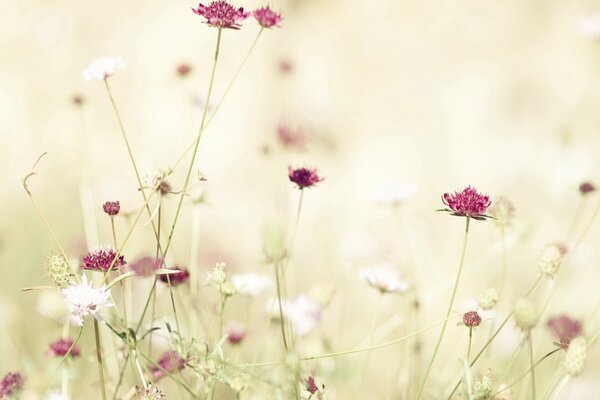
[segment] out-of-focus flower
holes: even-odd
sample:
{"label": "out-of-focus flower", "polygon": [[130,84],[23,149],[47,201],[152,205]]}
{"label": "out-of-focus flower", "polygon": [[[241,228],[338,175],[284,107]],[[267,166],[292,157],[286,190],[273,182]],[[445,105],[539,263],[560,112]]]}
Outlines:
{"label": "out-of-focus flower", "polygon": [[225,328],[225,332],[227,335],[227,339],[229,343],[234,345],[239,344],[243,340],[246,335],[246,330],[243,324],[236,321],[232,321],[227,324]]}
{"label": "out-of-focus flower", "polygon": [[192,69],[192,67],[188,64],[183,63],[183,64],[178,65],[176,71],[178,76],[183,77],[181,78],[188,76],[190,73]]}
{"label": "out-of-focus flower", "polygon": [[284,58],[279,61],[279,69],[282,73],[286,74],[290,73],[293,69],[293,63],[291,60]]}
{"label": "out-of-focus flower", "polygon": [[172,286],[177,286],[183,284],[189,280],[190,274],[188,270],[177,266],[173,266],[168,269],[180,271],[176,273],[167,274],[163,274],[159,275],[159,280],[167,284],[170,282]]}
{"label": "out-of-focus flower", "polygon": [[472,328],[476,327],[480,325],[482,321],[481,317],[477,311],[468,311],[462,315],[462,320],[464,325],[470,328]]}
{"label": "out-of-focus flower", "polygon": [[68,316],[70,312],[69,308],[65,302],[64,295],[58,291],[42,291],[39,296],[36,306],[36,311],[43,316],[61,323],[64,323],[64,319]]}
{"label": "out-of-focus flower", "polygon": [[220,0],[211,2],[207,7],[200,3],[197,9],[191,8],[194,13],[203,17],[206,19],[205,24],[222,29],[231,29],[238,30],[241,26],[242,21],[249,17],[250,13],[245,11],[243,7],[236,8],[227,1]]}
{"label": "out-of-focus flower", "polygon": [[559,244],[552,244],[547,246],[543,249],[539,259],[538,264],[542,273],[550,277],[554,277],[557,272],[566,253],[566,246]]}
{"label": "out-of-focus flower", "polygon": [[448,209],[440,210],[449,212],[453,215],[458,216],[464,216],[480,220],[488,218],[489,216],[485,214],[491,203],[489,196],[478,193],[476,189],[470,186],[469,186],[461,191],[456,191],[454,194],[446,193],[442,196],[443,203],[450,208]]}
{"label": "out-of-focus flower", "polygon": [[582,336],[572,339],[568,349],[567,349],[564,361],[564,366],[570,376],[575,377],[581,374],[585,368],[587,357],[587,340]]}
{"label": "out-of-focus flower", "polygon": [[590,182],[582,182],[579,187],[579,191],[581,195],[586,195],[596,190],[596,187]]}
{"label": "out-of-focus flower", "polygon": [[62,254],[55,253],[50,256],[48,260],[47,267],[47,271],[48,275],[53,282],[59,286],[62,286],[68,283],[70,278],[73,276],[69,262],[64,258]]}
{"label": "out-of-focus flower", "polygon": [[49,354],[56,357],[64,357],[68,353],[70,348],[69,357],[74,358],[80,356],[80,351],[79,347],[73,345],[73,340],[68,338],[61,338],[54,342],[49,345]]}
{"label": "out-of-focus flower", "polygon": [[490,213],[495,219],[495,223],[501,227],[505,227],[510,225],[514,216],[514,206],[511,201],[504,197],[499,197],[494,201],[494,205],[490,207]]}
{"label": "out-of-focus flower", "polygon": [[74,105],[79,106],[83,105],[84,101],[84,99],[82,95],[78,94],[74,94],[72,97],[72,101]]}
{"label": "out-of-focus flower", "polygon": [[121,267],[126,264],[123,255],[119,255],[118,259],[115,260],[117,253],[112,247],[107,246],[103,247],[99,247],[83,256],[83,269],[86,270],[100,271],[107,272],[110,267],[112,271],[117,270]]}
{"label": "out-of-focus flower", "polygon": [[[292,323],[294,333],[300,336],[306,335],[315,328],[321,320],[322,312],[322,306],[317,302],[305,294],[301,294],[294,299],[282,301],[282,310],[284,317]],[[278,317],[278,304],[276,300],[270,303],[269,308],[273,316]]]}
{"label": "out-of-focus flower", "polygon": [[479,379],[476,380],[473,386],[473,400],[486,400],[490,399],[493,392],[493,382],[490,376],[486,375],[482,375]]}
{"label": "out-of-focus flower", "polygon": [[234,285],[230,279],[225,267],[227,263],[221,262],[215,264],[215,266],[212,271],[208,273],[207,278],[207,283],[212,286],[216,288],[222,295],[227,296],[231,296],[237,292]]}
{"label": "out-of-focus flower", "polygon": [[10,398],[11,397],[17,395],[18,392],[22,390],[24,383],[24,378],[20,373],[16,372],[8,372],[0,381],[0,399]]}
{"label": "out-of-focus flower", "polygon": [[157,362],[158,366],[154,366],[151,368],[151,372],[153,379],[157,381],[166,375],[167,371],[169,374],[184,369],[186,360],[175,350],[163,353],[162,357]]}
{"label": "out-of-focus flower", "polygon": [[538,321],[539,315],[532,302],[525,298],[521,298],[515,303],[514,310],[514,314],[516,323],[518,327],[526,331],[534,327]]}
{"label": "out-of-focus flower", "polygon": [[310,137],[303,128],[298,128],[294,129],[286,123],[280,123],[277,127],[276,131],[279,142],[283,147],[291,149],[304,150],[306,147],[310,139]]}
{"label": "out-of-focus flower", "polygon": [[138,276],[142,277],[146,277],[153,276],[157,270],[161,267],[162,263],[162,259],[149,256],[144,256],[135,260],[129,264],[129,268]]}
{"label": "out-of-focus flower", "polygon": [[73,285],[63,289],[62,292],[66,300],[70,307],[71,313],[71,320],[79,326],[83,326],[84,319],[87,315],[91,315],[98,320],[102,320],[100,313],[104,308],[112,307],[113,305],[110,301],[110,290],[103,287],[95,289],[90,281],[89,284],[85,273],[82,277],[82,283]]}
{"label": "out-of-focus flower", "polygon": [[568,349],[570,342],[575,338],[581,335],[583,330],[582,324],[580,321],[572,319],[565,315],[558,316],[551,319],[547,322],[547,326],[549,329],[558,340],[563,349]]}
{"label": "out-of-focus flower", "polygon": [[63,395],[60,391],[50,391],[44,398],[44,400],[70,400],[68,396],[67,395]]}
{"label": "out-of-focus flower", "polygon": [[400,273],[391,265],[387,263],[383,263],[369,268],[362,269],[359,273],[360,277],[364,279],[369,285],[383,293],[402,293],[407,291],[409,286],[407,282],[401,279]]}
{"label": "out-of-focus flower", "polygon": [[600,39],[600,12],[595,14],[591,15],[581,18],[578,23],[579,27],[579,31],[586,36],[596,40]]}
{"label": "out-of-focus flower", "polygon": [[382,205],[389,206],[398,206],[405,203],[414,197],[417,192],[417,187],[414,185],[409,183],[397,181],[387,181],[382,184],[375,192],[373,197],[376,202]]}
{"label": "out-of-focus flower", "polygon": [[103,209],[106,214],[112,217],[115,216],[119,213],[120,209],[120,202],[118,201],[110,202],[112,201],[108,201],[103,204]]}
{"label": "out-of-focus flower", "polygon": [[321,383],[319,379],[312,376],[308,376],[304,382],[304,389],[309,393],[311,398],[318,400],[325,400],[329,398],[328,394],[328,390],[326,389],[325,385]]}
{"label": "out-of-focus flower", "polygon": [[513,400],[513,396],[512,391],[508,386],[508,385],[504,383],[498,386],[498,391],[493,400]]}
{"label": "out-of-focus flower", "polygon": [[261,7],[253,11],[252,15],[258,22],[263,28],[268,28],[277,27],[281,26],[279,24],[283,19],[280,13],[278,13],[273,10],[268,6],[264,6],[266,7]]}
{"label": "out-of-focus flower", "polygon": [[107,56],[94,60],[83,72],[83,76],[85,80],[91,80],[93,79],[101,81],[106,79],[114,74],[118,68],[119,69],[124,68],[126,65],[120,57],[115,57]]}
{"label": "out-of-focus flower", "polygon": [[494,288],[488,288],[481,293],[478,300],[478,303],[481,308],[486,311],[490,310],[494,308],[499,298],[498,291]]}
{"label": "out-of-focus flower", "polygon": [[278,225],[268,225],[262,230],[263,246],[263,251],[267,259],[272,263],[276,263],[283,260],[287,254],[285,239],[285,235],[282,227]]}
{"label": "out-of-focus flower", "polygon": [[137,395],[136,399],[141,400],[160,400],[166,397],[159,387],[149,383],[146,388],[136,386],[136,395]]}
{"label": "out-of-focus flower", "polygon": [[246,295],[252,297],[256,297],[268,290],[274,287],[273,279],[263,274],[251,273],[244,273],[242,274],[238,274],[231,276],[231,281],[237,293],[242,295]]}
{"label": "out-of-focus flower", "polygon": [[324,178],[320,177],[318,173],[317,169],[307,168],[306,167],[292,168],[291,165],[288,169],[288,174],[289,180],[297,185],[299,189],[309,188],[322,181]]}

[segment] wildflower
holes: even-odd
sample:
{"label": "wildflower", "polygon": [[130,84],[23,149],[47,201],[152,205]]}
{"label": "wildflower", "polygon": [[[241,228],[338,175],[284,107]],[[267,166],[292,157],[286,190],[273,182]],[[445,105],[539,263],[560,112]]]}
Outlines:
{"label": "wildflower", "polygon": [[547,245],[543,250],[538,262],[540,268],[542,273],[550,277],[554,277],[559,268],[564,256],[566,253],[566,247],[562,245],[558,244]]}
{"label": "wildflower", "polygon": [[85,80],[90,80],[94,79],[100,81],[105,80],[109,77],[113,75],[116,71],[118,69],[124,68],[126,65],[120,57],[114,57],[107,56],[94,60],[83,72],[83,76]]}
{"label": "wildflower", "polygon": [[586,36],[596,40],[600,39],[600,14],[596,14],[590,15],[580,19],[579,22],[579,31]]}
{"label": "wildflower", "polygon": [[163,399],[166,397],[159,387],[149,383],[145,389],[142,387],[136,386],[136,391],[137,399],[142,400],[158,400]]}
{"label": "wildflower", "polygon": [[271,278],[265,275],[253,273],[234,274],[231,278],[231,281],[237,293],[252,297],[257,297],[265,291],[274,287],[274,284]]}
{"label": "wildflower", "polygon": [[227,263],[221,262],[215,264],[215,266],[212,271],[208,273],[207,279],[207,283],[211,285],[217,289],[220,293],[226,296],[230,296],[235,294],[236,290],[234,285],[230,279],[228,274],[225,268]]}
{"label": "wildflower", "polygon": [[470,186],[469,186],[459,192],[458,191],[453,194],[445,193],[442,197],[443,203],[450,208],[439,210],[448,212],[455,216],[464,216],[480,220],[484,220],[490,216],[485,214],[491,203],[489,196],[478,193],[476,189]]}
{"label": "wildflower", "polygon": [[115,202],[108,201],[103,204],[103,209],[106,214],[112,217],[117,215],[119,213],[120,209],[120,205],[119,201],[113,201]]}
{"label": "wildflower", "polygon": [[305,149],[310,137],[303,129],[299,128],[293,129],[288,124],[280,123],[277,127],[276,131],[278,139],[281,145],[286,148],[294,148],[300,150]]}
{"label": "wildflower", "polygon": [[508,386],[508,385],[504,383],[500,385],[499,385],[497,394],[495,396],[493,400],[513,400],[513,396],[512,391]]}
{"label": "wildflower", "polygon": [[498,226],[505,227],[510,225],[514,216],[514,206],[511,201],[504,197],[499,197],[494,201],[494,205],[490,209],[490,214],[495,218],[495,222]]}
{"label": "wildflower", "polygon": [[8,372],[0,381],[0,399],[8,398],[16,395],[23,388],[24,380],[21,374],[17,372]]}
{"label": "wildflower", "polygon": [[416,195],[417,189],[415,185],[408,183],[397,181],[386,181],[376,191],[373,197],[376,202],[385,206],[395,207],[405,203]]}
{"label": "wildflower", "polygon": [[49,259],[47,265],[47,272],[51,280],[58,286],[62,286],[68,283],[70,279],[73,275],[71,271],[71,267],[67,260],[65,260],[64,256],[60,254],[52,254]]}
{"label": "wildflower", "polygon": [[279,71],[282,73],[286,74],[292,72],[294,66],[292,61],[284,58],[279,61]]}
{"label": "wildflower", "polygon": [[565,315],[558,316],[551,319],[547,322],[547,326],[554,335],[559,341],[559,343],[564,350],[568,349],[570,342],[575,338],[581,335],[583,330],[582,324],[580,321],[572,319]]}
{"label": "wildflower", "polygon": [[304,382],[304,389],[310,394],[310,398],[313,398],[317,400],[324,400],[328,398],[328,392],[324,384],[323,384],[317,379],[310,375]]}
{"label": "wildflower", "polygon": [[524,330],[528,330],[534,327],[537,323],[539,316],[531,301],[525,298],[521,298],[515,303],[514,310],[514,314],[517,326]]}
{"label": "wildflower", "polygon": [[80,351],[79,347],[73,345],[73,340],[68,338],[61,338],[54,342],[49,345],[50,349],[49,354],[55,357],[63,357],[69,353],[70,358],[75,358],[80,355]]}
{"label": "wildflower", "polygon": [[180,64],[177,68],[177,74],[181,77],[185,77],[190,74],[190,73],[192,69],[190,65],[186,64]]}
{"label": "wildflower", "polygon": [[168,351],[164,353],[157,363],[158,365],[151,368],[151,373],[154,380],[158,380],[167,375],[165,373],[172,373],[184,369],[185,365],[185,360],[178,352],[173,350],[174,351]]}
{"label": "wildflower", "polygon": [[44,397],[44,400],[69,400],[69,397],[65,395],[64,395],[59,391],[52,391],[48,393],[46,397]]}
{"label": "wildflower", "polygon": [[63,289],[62,292],[70,307],[71,311],[71,320],[79,326],[83,326],[84,319],[87,315],[91,315],[98,320],[102,320],[100,313],[104,307],[111,307],[114,305],[109,301],[110,295],[110,290],[104,287],[100,288],[95,288],[89,283],[85,274],[82,277],[82,283],[73,285]]}
{"label": "wildflower", "polygon": [[83,105],[84,99],[82,95],[78,94],[74,94],[72,97],[72,101],[74,105],[79,106]]}
{"label": "wildflower", "polygon": [[[157,270],[161,267],[162,263],[162,259],[149,256],[144,256],[137,259],[129,264],[129,268],[138,276],[142,277],[146,277],[153,276]],[[161,279],[163,276],[161,274]]]}
{"label": "wildflower", "polygon": [[257,20],[261,27],[266,28],[279,27],[279,24],[283,19],[280,14],[274,11],[268,6],[264,7],[260,7],[252,12],[253,17]]}
{"label": "wildflower", "polygon": [[499,296],[498,291],[494,288],[489,288],[480,294],[478,302],[481,309],[486,311],[490,310],[495,307]]}
{"label": "wildflower", "polygon": [[304,167],[296,168],[292,168],[291,165],[288,169],[288,176],[290,181],[296,184],[300,190],[305,188],[309,188],[320,182],[324,179],[319,176],[317,169],[306,168]]}
{"label": "wildflower", "polygon": [[235,345],[240,343],[244,338],[246,334],[246,330],[243,324],[235,321],[231,321],[225,328],[225,331],[227,335],[227,339],[229,343]]}
{"label": "wildflower", "polygon": [[364,279],[369,285],[383,293],[405,293],[408,289],[408,283],[402,280],[399,274],[390,264],[384,263],[385,264],[380,264],[370,268],[365,268],[360,271],[360,277]]}
{"label": "wildflower", "polygon": [[177,286],[183,284],[189,280],[190,274],[188,270],[177,266],[173,266],[175,267],[170,267],[170,269],[180,271],[178,272],[169,274],[159,275],[159,279],[163,282],[168,284],[169,282],[173,286]]}
{"label": "wildflower", "polygon": [[471,328],[479,326],[481,324],[482,320],[481,316],[479,315],[477,311],[469,311],[465,313],[464,313],[462,317],[463,324],[468,327]]}
{"label": "wildflower", "polygon": [[588,182],[583,182],[585,183],[580,184],[579,189],[580,194],[582,195],[586,195],[596,190],[596,188],[592,183]]}
{"label": "wildflower", "polygon": [[[294,332],[300,336],[304,336],[314,329],[318,325],[321,320],[322,310],[322,306],[316,301],[304,294],[301,294],[292,300],[282,301],[282,311],[285,318],[291,322]],[[274,300],[269,305],[269,310],[275,317],[279,317],[277,300]]]}
{"label": "wildflower", "polygon": [[101,271],[106,272],[110,269],[115,270],[126,264],[123,254],[117,258],[117,252],[112,248],[107,246],[105,247],[99,247],[83,256],[83,269],[86,270]]}
{"label": "wildflower", "polygon": [[241,26],[242,21],[249,17],[250,13],[249,12],[245,12],[243,7],[236,8],[227,1],[220,0],[211,2],[207,7],[200,3],[197,9],[191,8],[194,13],[203,17],[206,19],[205,23],[213,27],[216,27],[222,29],[231,29],[238,30]]}
{"label": "wildflower", "polygon": [[485,400],[490,399],[493,389],[493,383],[491,378],[487,375],[482,375],[479,379],[478,378],[473,386],[473,400]]}
{"label": "wildflower", "polygon": [[567,372],[570,376],[575,377],[582,373],[586,363],[587,355],[587,341],[583,336],[579,336],[571,341],[566,353],[564,361],[564,365]]}

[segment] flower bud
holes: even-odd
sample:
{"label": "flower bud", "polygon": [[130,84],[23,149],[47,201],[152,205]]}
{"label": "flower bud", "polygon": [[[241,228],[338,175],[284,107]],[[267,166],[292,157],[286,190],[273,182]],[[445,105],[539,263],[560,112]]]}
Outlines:
{"label": "flower bud", "polygon": [[538,320],[539,316],[531,301],[527,299],[523,298],[516,301],[514,308],[514,314],[517,326],[524,330],[528,330],[534,327]]}
{"label": "flower bud", "polygon": [[495,307],[499,298],[498,291],[494,288],[489,288],[480,294],[478,301],[480,308],[487,311]]}
{"label": "flower bud", "polygon": [[575,377],[579,375],[583,372],[586,363],[587,355],[587,341],[583,336],[579,336],[571,341],[568,349],[565,356],[564,363],[565,368],[570,376]]}

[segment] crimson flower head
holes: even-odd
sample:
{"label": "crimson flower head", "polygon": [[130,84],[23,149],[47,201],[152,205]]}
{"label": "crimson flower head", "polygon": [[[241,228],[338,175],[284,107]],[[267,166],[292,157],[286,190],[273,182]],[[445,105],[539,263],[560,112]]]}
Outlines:
{"label": "crimson flower head", "polygon": [[581,195],[585,195],[590,193],[596,190],[596,187],[590,182],[582,182],[584,183],[580,184],[579,189]]}
{"label": "crimson flower head", "polygon": [[24,380],[23,376],[17,372],[10,372],[0,380],[0,399],[10,398],[15,395],[23,388]]}
{"label": "crimson flower head", "polygon": [[159,365],[151,368],[151,373],[154,380],[156,381],[160,379],[166,375],[166,373],[172,373],[184,369],[186,360],[176,351],[172,350],[164,353],[157,363]]}
{"label": "crimson flower head", "polygon": [[455,216],[464,216],[480,220],[484,220],[487,218],[494,218],[486,214],[486,211],[491,204],[490,197],[487,195],[479,193],[475,188],[469,186],[461,191],[457,191],[452,194],[446,192],[442,197],[442,202],[449,208],[438,210],[439,211],[445,211]]}
{"label": "crimson flower head", "polygon": [[477,311],[469,311],[465,313],[464,313],[462,317],[464,325],[470,328],[476,327],[480,325],[482,321],[482,319],[480,315],[479,315]]}
{"label": "crimson flower head", "polygon": [[292,168],[290,165],[288,168],[288,176],[290,181],[298,185],[299,189],[309,188],[320,182],[324,179],[318,175],[317,169],[307,168],[306,167]]}
{"label": "crimson flower head", "polygon": [[185,76],[189,75],[192,69],[190,65],[183,63],[178,66],[176,70],[178,75],[181,77],[185,77]]}
{"label": "crimson flower head", "polygon": [[171,286],[177,286],[186,282],[189,280],[190,275],[188,270],[177,266],[168,268],[174,270],[178,270],[179,272],[166,275],[166,274],[159,275],[159,279],[163,282],[168,284],[170,280]]}
{"label": "crimson flower head", "polygon": [[206,19],[205,24],[222,29],[231,29],[238,30],[241,26],[241,22],[249,17],[250,13],[245,11],[243,7],[236,8],[227,1],[221,0],[211,2],[207,7],[201,3],[200,3],[197,9],[191,8],[194,13],[203,17]]}
{"label": "crimson flower head", "polygon": [[116,261],[117,253],[112,247],[99,247],[98,248],[86,254],[83,258],[83,270],[90,270],[107,272],[113,263],[112,270],[116,270],[126,264],[123,255],[120,255]]}
{"label": "crimson flower head", "polygon": [[252,16],[257,20],[261,27],[266,28],[279,27],[279,24],[283,19],[280,13],[278,13],[273,10],[268,6],[264,7],[261,7],[253,11]]}
{"label": "crimson flower head", "polygon": [[54,342],[49,345],[49,354],[56,357],[64,357],[69,351],[71,349],[69,356],[73,358],[80,356],[80,351],[79,347],[73,345],[73,339],[68,339],[62,338]]}
{"label": "crimson flower head", "polygon": [[559,341],[560,346],[564,349],[568,349],[571,340],[581,335],[583,328],[581,322],[570,318],[565,315],[558,316],[551,319],[547,322],[547,326],[554,335]]}
{"label": "crimson flower head", "polygon": [[113,201],[115,202],[108,201],[103,204],[103,209],[106,214],[112,217],[117,215],[119,213],[120,209],[120,205],[119,201]]}

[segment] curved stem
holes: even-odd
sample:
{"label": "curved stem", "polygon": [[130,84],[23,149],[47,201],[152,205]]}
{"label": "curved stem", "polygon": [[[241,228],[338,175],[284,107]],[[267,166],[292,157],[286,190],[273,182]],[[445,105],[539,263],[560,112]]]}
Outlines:
{"label": "curved stem", "polygon": [[433,353],[420,386],[417,397],[417,400],[421,398],[425,386],[430,372],[438,353],[447,325],[448,319],[450,316],[456,295],[459,283],[463,268],[468,236],[470,221],[470,217],[466,217],[465,231],[464,235],[460,261],[456,278],[447,310],[446,315],[446,320],[445,320],[436,345]]}
{"label": "curved stem", "polygon": [[535,372],[534,367],[535,369],[535,365],[533,361],[533,343],[531,332],[529,332],[528,337],[529,349],[529,353],[530,369],[531,373],[532,395],[532,400],[536,400],[536,389]]}
{"label": "curved stem", "polygon": [[97,358],[98,368],[100,383],[102,398],[104,400],[106,400],[106,393],[104,373],[102,357],[102,352],[100,340],[100,336],[98,322],[94,317],[94,325],[95,341]]}
{"label": "curved stem", "polygon": [[280,319],[281,333],[286,354],[289,350],[285,329],[285,321],[282,304],[281,286],[280,277],[280,269],[281,267],[279,263],[274,264],[276,285],[277,291],[278,306]]}

